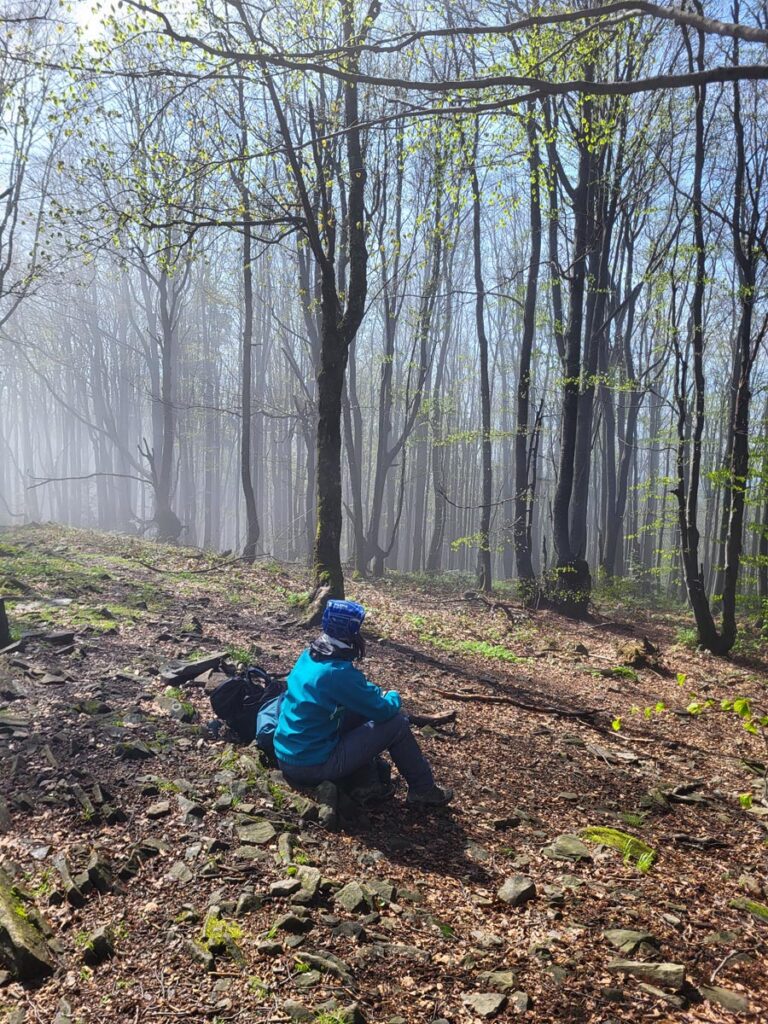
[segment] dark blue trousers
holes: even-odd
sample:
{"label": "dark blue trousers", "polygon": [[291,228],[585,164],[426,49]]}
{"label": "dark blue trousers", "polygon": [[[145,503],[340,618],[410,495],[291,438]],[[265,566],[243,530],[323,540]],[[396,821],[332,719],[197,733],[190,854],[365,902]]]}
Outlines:
{"label": "dark blue trousers", "polygon": [[314,786],[323,781],[336,781],[348,776],[374,760],[378,754],[387,750],[398,770],[414,793],[424,793],[435,784],[431,768],[412,733],[408,719],[404,714],[399,713],[386,721],[379,723],[364,721],[358,716],[347,714],[342,724],[339,741],[327,761],[318,765],[299,765],[278,763],[286,778],[297,785]]}

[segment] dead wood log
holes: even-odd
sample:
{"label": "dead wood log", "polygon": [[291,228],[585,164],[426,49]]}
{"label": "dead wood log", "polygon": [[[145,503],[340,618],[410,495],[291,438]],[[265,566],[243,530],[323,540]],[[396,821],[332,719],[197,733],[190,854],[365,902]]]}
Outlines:
{"label": "dead wood log", "polygon": [[541,713],[580,720],[591,719],[598,713],[599,709],[570,709],[547,705],[541,705],[520,700],[510,696],[483,694],[471,692],[450,691],[435,687],[435,692],[448,699],[470,702],[511,705],[536,713]]}
{"label": "dead wood log", "polygon": [[467,601],[475,601],[483,604],[492,612],[499,610],[503,611],[510,621],[516,624],[527,620],[528,616],[521,608],[516,608],[508,603],[496,599],[490,598],[486,595],[475,591],[468,591],[463,594],[462,600]]}
{"label": "dead wood log", "polygon": [[452,665],[408,646],[385,638],[378,638],[379,645],[390,648],[412,660],[432,666],[448,674],[472,680],[507,692],[492,695],[465,693],[443,690],[438,687],[432,687],[437,693],[450,699],[491,703],[509,704],[534,713],[543,713],[581,721],[603,732],[602,728],[597,726],[594,720],[602,709],[598,708],[563,708],[556,706],[538,704],[535,700],[526,700],[534,695],[518,686],[514,687],[521,696],[517,697],[508,694],[509,684],[504,680],[485,675],[478,675],[458,665]]}

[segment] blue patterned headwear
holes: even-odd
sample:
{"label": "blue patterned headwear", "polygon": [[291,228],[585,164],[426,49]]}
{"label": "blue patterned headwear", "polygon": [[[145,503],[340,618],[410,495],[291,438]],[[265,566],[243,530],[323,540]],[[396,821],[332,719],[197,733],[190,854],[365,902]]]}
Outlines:
{"label": "blue patterned headwear", "polygon": [[366,614],[365,608],[359,603],[352,601],[335,599],[328,601],[325,607],[322,620],[322,629],[327,636],[350,644],[357,640]]}

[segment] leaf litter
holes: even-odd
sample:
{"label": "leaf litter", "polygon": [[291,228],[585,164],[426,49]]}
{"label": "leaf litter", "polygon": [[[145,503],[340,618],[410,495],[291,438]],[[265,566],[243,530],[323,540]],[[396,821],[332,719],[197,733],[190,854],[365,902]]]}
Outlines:
{"label": "leaf litter", "polygon": [[[458,712],[451,729],[426,728],[419,738],[441,779],[458,791],[454,808],[426,817],[405,807],[402,788],[392,803],[368,809],[351,829],[333,833],[298,817],[291,793],[266,776],[250,753],[204,735],[212,668],[180,685],[195,721],[174,718],[162,673],[217,653],[285,673],[308,640],[294,607],[305,581],[297,568],[263,560],[252,567],[207,553],[104,534],[45,526],[5,530],[3,571],[24,584],[23,602],[8,604],[12,627],[28,635],[0,660],[0,684],[16,697],[0,702],[0,863],[32,897],[51,925],[57,948],[55,974],[33,989],[6,977],[0,991],[0,1009],[52,1021],[66,1004],[70,1021],[279,1021],[301,1006],[318,1020],[354,1003],[368,1021],[472,1021],[478,1007],[492,1006],[497,1020],[728,1019],[745,1005],[756,1020],[768,1013],[768,974],[765,955],[766,824],[740,804],[738,795],[763,781],[745,767],[759,762],[759,743],[728,716],[683,714],[690,689],[719,701],[762,686],[764,664],[733,658],[722,681],[717,660],[673,645],[679,620],[660,613],[633,613],[632,625],[570,622],[548,612],[514,611],[466,599],[453,586],[398,578],[350,583],[350,594],[369,606],[372,642],[365,667],[372,680],[400,690],[408,707],[421,714]],[[652,670],[639,664],[635,679],[600,674],[629,632],[658,651]],[[606,929],[627,929],[655,937],[632,955],[645,966],[618,971]],[[553,860],[541,852],[565,835],[595,840],[590,860]],[[507,878],[522,875],[535,881],[536,898],[512,908],[495,895]],[[94,966],[83,955],[90,937],[107,925],[114,953]],[[682,964],[686,986],[671,992],[638,980]],[[333,899],[350,882],[359,885],[364,900],[350,912]],[[647,717],[631,709],[661,703],[672,711]],[[237,830],[262,835],[264,843],[240,846]],[[44,636],[73,630],[72,642],[49,643]],[[657,855],[651,871],[636,871],[649,850]],[[476,999],[496,988],[503,999]]]}

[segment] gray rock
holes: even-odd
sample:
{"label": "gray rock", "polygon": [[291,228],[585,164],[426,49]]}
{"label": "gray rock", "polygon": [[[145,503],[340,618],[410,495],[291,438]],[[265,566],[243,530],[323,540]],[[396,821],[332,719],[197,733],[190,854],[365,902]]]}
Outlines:
{"label": "gray rock", "polygon": [[285,931],[294,935],[304,934],[309,931],[314,927],[313,921],[308,918],[302,918],[294,914],[286,914],[276,920],[273,927],[279,931]]}
{"label": "gray rock", "polygon": [[59,1001],[57,1008],[57,1011],[53,1019],[53,1024],[72,1024],[72,1011],[71,1006],[67,1000],[62,997]]}
{"label": "gray rock", "polygon": [[623,953],[630,955],[634,953],[642,944],[646,943],[652,946],[658,946],[658,941],[650,932],[627,929],[609,929],[603,933],[608,942]]}
{"label": "gray rock", "polygon": [[478,974],[478,980],[481,984],[501,993],[508,994],[514,990],[517,983],[517,971],[509,970],[499,970],[497,971],[485,971]]}
{"label": "gray rock", "polygon": [[168,872],[169,876],[176,881],[184,884],[192,881],[194,875],[187,865],[181,861],[176,861],[171,867]]}
{"label": "gray rock", "polygon": [[552,981],[557,987],[561,987],[569,976],[569,972],[564,968],[555,964],[549,965],[551,966],[546,967],[544,972]]}
{"label": "gray rock", "polygon": [[261,955],[271,957],[280,955],[283,951],[283,948],[281,944],[273,941],[264,941],[257,944],[256,951]]}
{"label": "gray rock", "polygon": [[300,959],[314,968],[322,972],[329,973],[344,980],[348,980],[351,974],[351,969],[344,961],[330,953],[318,954],[306,952],[301,954]]}
{"label": "gray rock", "polygon": [[55,967],[53,950],[50,944],[51,930],[36,908],[31,896],[14,884],[12,878],[0,868],[0,963],[18,980],[33,981],[51,974]]}
{"label": "gray rock", "polygon": [[101,963],[113,957],[115,953],[114,938],[111,928],[105,925],[98,928],[87,936],[83,951],[83,958],[86,963],[93,966]]}
{"label": "gray rock", "polygon": [[576,876],[569,874],[564,874],[558,878],[559,883],[566,889],[571,889],[575,890],[582,887],[584,884],[584,880]]}
{"label": "gray rock", "polygon": [[63,855],[59,855],[53,858],[53,865],[61,876],[65,898],[70,905],[76,908],[83,907],[86,901],[85,897],[77,885],[71,874],[70,868],[66,859]]}
{"label": "gray rock", "polygon": [[215,968],[215,960],[213,955],[209,949],[203,945],[190,939],[185,939],[183,944],[185,949],[195,962],[201,965],[206,972],[212,972]]}
{"label": "gray rock", "polygon": [[716,986],[707,986],[703,985],[698,987],[698,991],[705,1000],[712,1002],[733,1013],[745,1013],[749,1011],[749,1005],[747,997],[741,993],[739,993]]}
{"label": "gray rock", "polygon": [[155,752],[149,748],[146,744],[140,741],[124,741],[116,744],[114,750],[115,756],[123,760],[134,761],[146,760],[155,757]]}
{"label": "gray rock", "polygon": [[310,1021],[314,1020],[315,1016],[314,1012],[302,1003],[288,998],[284,1003],[282,1009],[292,1021],[302,1022],[303,1021]]}
{"label": "gray rock", "polygon": [[296,987],[301,990],[305,990],[316,987],[322,982],[322,974],[317,970],[309,970],[298,974],[293,980]]}
{"label": "gray rock", "polygon": [[338,806],[338,788],[333,782],[325,781],[315,788],[312,794],[315,801],[320,805],[324,805],[335,811]]}
{"label": "gray rock", "polygon": [[277,898],[288,897],[299,891],[302,887],[301,882],[296,878],[286,878],[272,883],[269,887],[269,895]]}
{"label": "gray rock", "polygon": [[252,862],[266,859],[267,855],[265,851],[255,846],[239,846],[233,852],[233,859]]}
{"label": "gray rock", "polygon": [[543,885],[543,892],[549,906],[554,907],[560,907],[565,905],[565,892],[561,887],[549,884]]}
{"label": "gray rock", "polygon": [[373,895],[385,903],[392,903],[396,898],[397,894],[396,887],[386,879],[372,878],[366,880],[363,887],[366,891]]}
{"label": "gray rock", "polygon": [[170,813],[170,802],[166,800],[161,800],[150,805],[147,809],[146,813],[147,817],[154,820],[164,817]]}
{"label": "gray rock", "polygon": [[184,816],[186,821],[193,819],[198,819],[204,817],[206,813],[206,808],[196,801],[192,800],[181,794],[177,794],[177,800],[179,809]]}
{"label": "gray rock", "polygon": [[398,900],[401,902],[407,902],[415,904],[422,903],[424,899],[423,895],[419,892],[415,890],[401,889],[398,894]]}
{"label": "gray rock", "polygon": [[277,857],[285,864],[290,864],[293,858],[293,854],[296,844],[296,838],[292,833],[284,832],[279,835],[277,847]]}
{"label": "gray rock", "polygon": [[490,852],[484,847],[473,840],[468,840],[465,844],[464,850],[470,858],[478,863],[487,863],[490,859]]}
{"label": "gray rock", "polygon": [[592,857],[589,849],[576,835],[564,834],[555,839],[554,843],[541,849],[542,854],[550,859],[575,862],[580,861],[590,861]]}
{"label": "gray rock", "polygon": [[463,1002],[473,1013],[485,1019],[489,1019],[497,1015],[506,1005],[507,999],[505,995],[497,993],[464,993],[461,997]]}
{"label": "gray rock", "polygon": [[240,842],[244,845],[252,845],[259,846],[270,842],[277,834],[275,829],[271,822],[264,820],[257,820],[250,824],[238,827],[237,832]]}
{"label": "gray rock", "polygon": [[234,915],[237,917],[241,917],[255,910],[259,909],[262,905],[262,899],[252,892],[245,891],[239,896],[235,906]]}
{"label": "gray rock", "polygon": [[369,899],[360,884],[356,881],[352,881],[340,889],[336,894],[333,901],[351,913],[361,912],[370,909]]}
{"label": "gray rock", "polygon": [[531,1008],[531,999],[525,991],[521,990],[517,990],[509,995],[509,1006],[512,1011],[516,1013],[523,1013],[527,1011]]}
{"label": "gray rock", "polygon": [[291,806],[302,822],[317,821],[318,813],[318,805],[308,797],[302,794],[294,794],[291,799]]}
{"label": "gray rock", "polygon": [[617,959],[607,964],[607,970],[611,972],[620,972],[635,977],[644,978],[665,988],[669,988],[675,991],[680,991],[685,983],[685,966],[672,963],[646,963]]}
{"label": "gray rock", "polygon": [[339,1024],[367,1024],[366,1018],[360,1006],[355,1002],[344,1007],[334,1010]]}
{"label": "gray rock", "polygon": [[298,890],[292,899],[292,903],[310,903],[315,897],[322,884],[322,876],[320,870],[314,866],[303,865],[298,868],[296,879],[299,884]]}
{"label": "gray rock", "polygon": [[704,937],[703,942],[710,945],[723,945],[728,946],[739,943],[741,937],[739,932],[728,930],[724,930],[709,933]]}
{"label": "gray rock", "polygon": [[687,1005],[687,999],[683,996],[678,995],[664,990],[646,982],[638,982],[638,989],[678,1009],[684,1009]]}
{"label": "gray rock", "polygon": [[521,906],[536,898],[537,892],[535,883],[529,876],[515,875],[506,879],[498,892],[498,897],[504,902],[514,907]]}
{"label": "gray rock", "polygon": [[336,938],[350,938],[358,942],[364,942],[366,937],[365,928],[359,922],[351,921],[345,921],[335,926],[332,930],[332,935]]}
{"label": "gray rock", "polygon": [[487,929],[476,929],[471,931],[470,936],[480,949],[489,950],[504,945],[504,940],[497,934]]}

